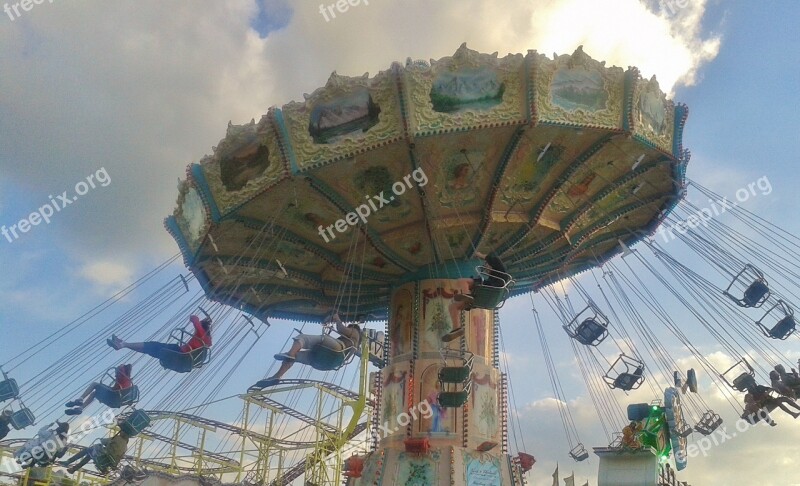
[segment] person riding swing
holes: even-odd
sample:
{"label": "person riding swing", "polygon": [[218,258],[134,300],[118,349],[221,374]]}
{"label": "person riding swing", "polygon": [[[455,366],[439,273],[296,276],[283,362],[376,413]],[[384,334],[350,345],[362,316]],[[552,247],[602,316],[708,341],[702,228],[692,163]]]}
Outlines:
{"label": "person riding swing", "polygon": [[80,398],[66,403],[65,415],[81,415],[84,409],[96,399],[102,403],[107,404],[113,404],[115,400],[119,400],[118,394],[133,387],[133,383],[131,378],[132,364],[124,364],[114,368],[114,382],[113,386],[109,387],[97,382],[91,383]]}
{"label": "person riding swing", "polygon": [[109,339],[107,339],[107,344],[116,350],[124,349],[128,349],[138,353],[146,354],[160,360],[164,359],[166,354],[171,353],[181,353],[185,354],[203,348],[210,348],[212,344],[211,332],[212,328],[212,320],[209,316],[201,320],[197,315],[191,315],[190,320],[194,327],[194,332],[190,340],[182,345],[172,343],[150,342],[128,343],[114,335]]}
{"label": "person riding swing", "polygon": [[344,325],[337,312],[325,323],[336,322],[337,339],[328,334],[316,335],[299,334],[293,338],[294,342],[291,348],[286,353],[275,354],[275,359],[282,362],[278,371],[272,376],[256,383],[254,387],[261,388],[277,384],[284,374],[292,367],[295,362],[310,366],[322,371],[326,371],[339,368],[356,352],[361,342],[361,328],[356,324]]}

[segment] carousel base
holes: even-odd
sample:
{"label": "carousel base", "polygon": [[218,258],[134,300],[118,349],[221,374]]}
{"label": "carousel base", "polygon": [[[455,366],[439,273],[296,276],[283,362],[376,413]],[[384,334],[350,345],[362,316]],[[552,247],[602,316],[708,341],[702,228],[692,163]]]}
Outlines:
{"label": "carousel base", "polygon": [[428,451],[409,452],[392,448],[381,449],[371,454],[365,461],[364,468],[360,478],[350,478],[346,484],[352,486],[379,485],[383,486],[402,485],[449,486],[473,485],[522,486],[526,484],[519,466],[515,464],[510,456],[495,451],[483,452],[456,447],[431,447]]}
{"label": "carousel base", "polygon": [[598,480],[598,486],[658,486],[662,484],[659,480],[659,459],[654,449],[624,450],[617,448],[595,448],[594,452],[600,457]]}

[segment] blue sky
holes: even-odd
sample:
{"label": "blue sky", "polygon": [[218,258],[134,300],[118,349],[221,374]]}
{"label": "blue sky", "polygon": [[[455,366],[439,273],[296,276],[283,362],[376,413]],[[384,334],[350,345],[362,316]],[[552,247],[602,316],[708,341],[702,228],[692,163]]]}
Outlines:
{"label": "blue sky", "polygon": [[[765,175],[772,183],[773,193],[747,201],[746,207],[800,235],[797,159],[800,99],[800,37],[796,35],[800,4],[791,0],[762,4],[744,1],[694,1],[675,12],[648,10],[635,1],[510,1],[505,8],[493,8],[479,1],[410,2],[403,7],[377,0],[326,23],[315,4],[270,0],[165,4],[153,1],[102,4],[44,3],[14,21],[0,16],[0,224],[11,225],[65,190],[74,193],[75,184],[105,167],[112,183],[94,189],[12,243],[0,236],[0,330],[0,363],[69,322],[178,252],[161,223],[171,213],[186,165],[200,159],[221,138],[228,120],[241,124],[324,84],[331,71],[353,75],[385,69],[395,60],[450,56],[462,41],[483,52],[571,52],[581,43],[589,55],[621,66],[638,65],[647,78],[654,73],[675,99],[690,106],[683,144],[693,152],[687,175],[726,196]],[[513,377],[535,376],[514,382],[527,448],[540,460],[533,473],[534,484],[545,484],[557,460],[563,472],[571,468],[564,444],[551,445],[541,437],[561,437],[558,415],[547,400],[551,393],[533,337],[529,298],[522,296],[508,303],[501,315]],[[683,479],[710,485],[719,461],[740,461],[743,466],[715,479],[730,485],[751,474],[765,486],[786,484],[797,475],[798,425],[783,419],[778,433],[757,430],[693,462]],[[294,325],[280,321],[243,365],[244,372],[227,382],[221,396],[237,393],[266,372],[264,357],[278,351]],[[586,445],[603,445],[584,387],[568,358],[560,361],[569,399],[586,430]],[[107,321],[99,318],[58,344],[63,350],[77,346]],[[49,353],[15,371],[25,382],[49,364]],[[566,340],[551,319],[548,334],[559,355],[570,356]],[[163,281],[145,287],[114,310],[120,312],[161,285]],[[222,420],[234,420],[239,405],[214,407]],[[594,477],[598,463],[574,465],[579,477]],[[713,353],[716,344],[698,335],[698,344]],[[186,271],[176,263],[164,278]],[[675,348],[675,358],[687,357]]]}

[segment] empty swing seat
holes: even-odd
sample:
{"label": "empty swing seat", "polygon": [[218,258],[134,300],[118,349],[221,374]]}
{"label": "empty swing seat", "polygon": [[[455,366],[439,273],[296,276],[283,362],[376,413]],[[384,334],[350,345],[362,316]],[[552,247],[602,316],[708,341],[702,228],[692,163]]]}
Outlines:
{"label": "empty swing seat", "polygon": [[533,455],[528,454],[520,452],[517,456],[518,461],[521,468],[523,472],[527,472],[532,468],[536,461]]}
{"label": "empty swing seat", "polygon": [[34,424],[35,422],[35,417],[33,413],[27,408],[23,408],[12,413],[9,422],[12,427],[17,430],[21,430]]}
{"label": "empty swing seat", "polygon": [[444,367],[439,370],[438,378],[441,383],[461,384],[467,381],[470,376],[471,370],[468,366],[462,366],[460,367]]}
{"label": "empty swing seat", "polygon": [[703,416],[697,424],[695,425],[694,430],[706,436],[710,435],[723,423],[723,419],[717,414],[712,411],[707,411]]}
{"label": "empty swing seat", "polygon": [[689,369],[687,372],[687,377],[686,382],[690,391],[694,393],[698,393],[698,385],[696,371],[693,369]]}
{"label": "empty swing seat", "polygon": [[745,291],[742,301],[745,307],[760,307],[769,296],[770,291],[766,283],[762,280],[755,280]]}
{"label": "empty swing seat", "polygon": [[365,464],[364,462],[364,458],[360,456],[353,456],[344,461],[344,476],[350,478],[358,478],[362,477],[363,472]]}
{"label": "empty swing seat", "polygon": [[642,374],[632,373],[622,373],[615,378],[613,382],[613,388],[622,389],[620,390],[628,391],[633,390],[640,382],[643,378]]}
{"label": "empty swing seat", "polygon": [[438,401],[440,406],[444,408],[458,408],[463,406],[467,403],[469,396],[469,391],[465,390],[454,392],[440,392],[438,395]]}
{"label": "empty swing seat", "polygon": [[607,328],[593,318],[587,318],[577,327],[575,334],[575,339],[582,344],[587,345],[595,345],[601,343],[607,334]]}
{"label": "empty swing seat", "polygon": [[209,350],[206,346],[187,352],[179,352],[167,350],[161,352],[160,364],[163,368],[180,373],[187,373],[206,364],[209,358]]}
{"label": "empty swing seat", "polygon": [[651,405],[644,403],[640,403],[636,404],[629,404],[627,408],[627,414],[628,420],[633,421],[639,421],[643,420],[649,416],[651,411]]}
{"label": "empty swing seat", "polygon": [[98,401],[111,408],[118,408],[136,403],[139,399],[139,390],[136,385],[120,390],[115,390],[111,387],[107,385],[101,384],[100,386],[104,391],[97,393],[97,397]]}
{"label": "empty swing seat", "polygon": [[585,446],[580,443],[568,453],[575,461],[580,462],[584,461],[584,460],[588,459],[589,455],[588,451],[586,451]]}
{"label": "empty swing seat", "polygon": [[142,410],[136,410],[127,417],[125,421],[120,424],[120,430],[129,437],[134,437],[140,433],[150,425],[151,420],[148,414]]}
{"label": "empty swing seat", "polygon": [[794,331],[796,327],[796,322],[793,316],[786,316],[777,323],[773,328],[768,331],[768,336],[775,339],[784,340],[788,338]]}
{"label": "empty swing seat", "polygon": [[19,388],[16,381],[13,379],[9,379],[0,381],[0,402],[2,402],[11,399],[17,398],[19,394]]}

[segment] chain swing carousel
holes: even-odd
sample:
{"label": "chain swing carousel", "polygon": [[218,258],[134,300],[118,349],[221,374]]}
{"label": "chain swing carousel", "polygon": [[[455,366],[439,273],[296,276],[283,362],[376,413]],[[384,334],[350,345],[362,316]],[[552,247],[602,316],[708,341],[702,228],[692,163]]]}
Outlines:
{"label": "chain swing carousel", "polygon": [[[498,309],[509,295],[529,292],[602,263],[653,230],[680,199],[688,154],[680,144],[687,109],[668,101],[655,80],[642,80],[636,69],[608,68],[580,50],[551,59],[535,52],[500,57],[471,51],[464,45],[450,58],[396,64],[372,78],[332,75],[326,86],[245,126],[232,126],[212,155],[189,168],[175,214],[166,225],[180,245],[186,262],[212,299],[263,317],[319,322],[334,308],[349,322],[367,315],[387,320],[385,356],[372,382],[373,428],[388,422],[389,434],[374,437],[370,453],[344,463],[350,484],[521,484],[534,459],[519,448],[512,457],[509,450],[508,381],[500,366]],[[425,400],[435,404],[433,417],[397,422],[398,416]],[[488,254],[506,261],[508,275],[492,280]],[[257,258],[246,250],[255,240],[274,249],[272,259]],[[338,477],[312,476],[306,480],[314,484],[337,484]],[[383,200],[361,219],[364,205],[375,195]],[[266,393],[292,384],[281,380],[253,393]]]}
{"label": "chain swing carousel", "polygon": [[[678,484],[673,469],[685,469],[687,441],[718,430],[723,420],[702,398],[696,370],[682,370],[667,350],[682,346],[696,358],[709,385],[720,390],[738,416],[742,409],[737,393],[760,394],[759,404],[771,411],[790,398],[777,396],[781,383],[800,389],[800,375],[785,372],[782,344],[796,334],[792,301],[798,300],[800,238],[741,208],[732,208],[736,229],[713,219],[676,236],[715,277],[705,277],[698,266],[674,258],[652,235],[661,224],[675,224],[699,212],[685,197],[690,186],[709,199],[721,197],[684,177],[689,155],[680,142],[688,108],[668,101],[655,80],[642,79],[635,68],[607,67],[581,51],[551,58],[532,51],[500,58],[461,46],[451,58],[397,64],[371,78],[332,75],[325,87],[243,126],[232,125],[211,155],[188,167],[174,214],[165,221],[192,275],[174,279],[22,385],[7,375],[0,384],[0,401],[8,401],[15,430],[46,422],[63,406],[62,394],[78,395],[68,377],[99,372],[97,360],[110,357],[107,336],[152,332],[149,338],[176,344],[158,360],[129,352],[136,389],[115,390],[109,381],[102,405],[121,409],[119,428],[135,439],[122,460],[99,460],[77,479],[91,482],[159,480],[182,475],[247,484],[289,485],[302,476],[306,485],[522,485],[535,460],[510,406],[516,402],[504,349],[499,310],[510,296],[531,293],[535,329],[566,436],[565,456],[580,462],[590,458],[568,404],[549,345],[551,328],[568,340],[609,445],[593,450],[600,458],[599,486]],[[273,317],[303,323],[294,345],[268,362],[280,370],[230,398],[218,394],[268,330]],[[710,362],[672,311],[681,306],[695,321],[690,332],[707,332],[726,354],[740,360],[724,372]],[[186,314],[203,314],[213,322],[214,341],[187,352]],[[243,400],[243,410],[233,423],[203,417],[210,405],[233,398]],[[17,376],[57,339],[56,335],[11,359],[3,368]],[[0,456],[9,457],[32,442],[14,438],[0,442]],[[43,455],[38,481],[50,485],[56,458]],[[652,393],[652,403],[620,403],[637,388]],[[757,384],[772,368],[779,376],[770,389]],[[309,332],[334,314],[343,322]],[[167,380],[174,392],[165,397],[155,392]],[[78,453],[88,446],[70,442],[66,449]],[[543,302],[552,310],[553,318],[540,317]],[[189,284],[196,280],[203,289],[192,297]],[[87,321],[79,319],[64,329],[71,333]],[[172,259],[146,277],[151,279],[170,264]],[[30,472],[5,475],[30,480]]]}

